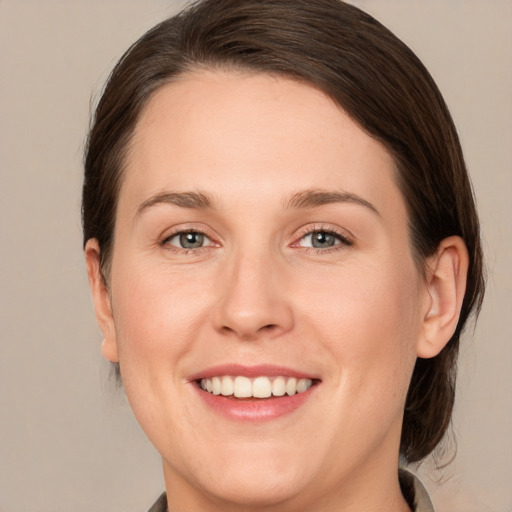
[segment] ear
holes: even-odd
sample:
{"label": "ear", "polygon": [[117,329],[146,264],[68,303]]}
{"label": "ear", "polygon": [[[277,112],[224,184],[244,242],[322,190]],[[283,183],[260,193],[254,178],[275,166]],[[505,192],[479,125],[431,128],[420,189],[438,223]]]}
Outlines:
{"label": "ear", "polygon": [[430,358],[435,356],[441,351],[451,338],[456,329],[465,292],[469,259],[467,249],[463,240],[456,235],[442,240],[435,254],[427,260],[427,264],[425,280],[426,288],[426,297],[422,331],[417,347],[417,356],[423,358]]}
{"label": "ear", "polygon": [[112,311],[110,297],[107,285],[101,272],[100,261],[100,250],[99,245],[96,239],[89,239],[86,244],[85,249],[85,255],[89,284],[91,290],[97,321],[104,337],[102,348],[102,353],[105,358],[112,362],[119,362],[114,321]]}

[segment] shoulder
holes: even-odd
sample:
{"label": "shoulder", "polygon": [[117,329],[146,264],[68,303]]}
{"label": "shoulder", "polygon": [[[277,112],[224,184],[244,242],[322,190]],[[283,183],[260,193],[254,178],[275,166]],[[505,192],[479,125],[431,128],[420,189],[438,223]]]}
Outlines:
{"label": "shoulder", "polygon": [[167,502],[166,495],[164,492],[147,512],[167,512]]}

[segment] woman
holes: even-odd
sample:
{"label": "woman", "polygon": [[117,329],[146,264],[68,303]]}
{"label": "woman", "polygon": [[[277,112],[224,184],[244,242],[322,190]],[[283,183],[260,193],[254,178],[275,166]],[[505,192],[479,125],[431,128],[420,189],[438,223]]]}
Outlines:
{"label": "woman", "polygon": [[96,112],[86,152],[83,204],[84,242],[88,272],[99,325],[104,335],[103,356],[116,364],[135,416],[162,457],[166,492],[152,509],[173,511],[262,510],[290,511],[433,510],[420,484],[398,469],[400,455],[407,463],[421,460],[438,445],[451,419],[458,340],[469,315],[482,304],[483,284],[478,218],[457,135],[440,93],[425,68],[405,45],[366,13],[336,0],[205,0],[155,27],[133,45],[114,69]]}

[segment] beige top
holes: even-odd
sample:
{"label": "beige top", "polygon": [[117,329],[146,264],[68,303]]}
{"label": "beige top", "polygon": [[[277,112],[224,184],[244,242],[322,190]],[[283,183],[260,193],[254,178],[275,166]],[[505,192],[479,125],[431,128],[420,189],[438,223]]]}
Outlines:
{"label": "beige top", "polygon": [[[403,494],[414,512],[435,512],[433,506],[426,490],[418,478],[413,474],[400,468],[399,475],[400,483]],[[147,512],[167,512],[167,502],[166,495],[164,492],[155,503]]]}

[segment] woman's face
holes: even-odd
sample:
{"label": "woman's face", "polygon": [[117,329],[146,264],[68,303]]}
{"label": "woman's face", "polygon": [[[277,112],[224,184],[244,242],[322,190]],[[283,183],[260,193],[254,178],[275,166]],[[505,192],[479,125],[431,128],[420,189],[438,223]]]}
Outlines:
{"label": "woman's face", "polygon": [[172,498],[190,504],[204,500],[225,506],[225,500],[248,504],[298,504],[349,501],[368,490],[367,481],[375,477],[377,494],[395,477],[402,413],[429,294],[411,254],[405,203],[394,179],[394,164],[388,153],[325,95],[308,85],[267,75],[204,71],[191,73],[158,90],[141,115],[127,157],[125,173],[119,197],[109,292],[113,317],[103,349],[107,358],[120,361],[125,389],[138,421],[163,457],[166,484]]}

